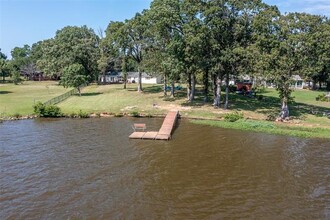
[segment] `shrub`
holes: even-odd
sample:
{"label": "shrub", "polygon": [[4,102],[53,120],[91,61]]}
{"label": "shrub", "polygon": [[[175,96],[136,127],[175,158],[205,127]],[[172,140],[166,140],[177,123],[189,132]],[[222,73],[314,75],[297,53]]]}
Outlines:
{"label": "shrub", "polygon": [[245,118],[243,117],[243,113],[240,113],[236,111],[232,113],[225,114],[224,119],[225,121],[230,122],[234,122],[240,119],[241,119]]}
{"label": "shrub", "polygon": [[43,117],[59,117],[63,116],[59,107],[54,105],[46,105],[40,102],[39,102],[33,106],[34,110],[34,113],[38,115],[36,116]]}
{"label": "shrub", "polygon": [[269,121],[275,121],[278,117],[278,113],[273,112],[269,114],[268,113],[266,120]]}
{"label": "shrub", "polygon": [[320,101],[327,102],[328,101],[328,97],[327,99],[326,94],[323,93],[323,94],[318,95],[315,99],[317,100],[315,101]]}
{"label": "shrub", "polygon": [[62,115],[61,111],[59,107],[54,105],[46,105],[45,112],[44,118],[45,117],[61,117]]}
{"label": "shrub", "polygon": [[77,117],[77,115],[73,112],[69,114],[68,117],[73,118]]}
{"label": "shrub", "polygon": [[81,111],[83,110],[79,110],[78,114],[76,115],[80,118],[89,118],[89,114],[86,112]]}
{"label": "shrub", "polygon": [[14,84],[17,85],[23,80],[20,78],[20,73],[16,71],[12,74],[12,79]]}
{"label": "shrub", "polygon": [[117,113],[113,116],[116,117],[123,117],[125,115],[122,113]]}
{"label": "shrub", "polygon": [[140,116],[139,112],[134,111],[129,114],[133,117],[140,117]]}
{"label": "shrub", "polygon": [[22,115],[18,113],[16,113],[12,115],[13,117],[18,119],[18,118],[22,117]]}

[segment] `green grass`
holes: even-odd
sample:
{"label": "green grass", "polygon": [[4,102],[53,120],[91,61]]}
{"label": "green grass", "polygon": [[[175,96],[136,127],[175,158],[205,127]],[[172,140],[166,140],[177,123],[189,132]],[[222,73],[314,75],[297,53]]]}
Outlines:
{"label": "green grass", "polygon": [[37,82],[31,81],[24,81],[23,84],[15,85],[11,83],[5,84],[0,84],[0,117],[6,117],[16,115],[28,115],[33,113],[33,105],[38,101],[44,102],[52,98],[60,95],[64,93],[69,90],[62,87],[58,85],[58,82],[50,81]]}
{"label": "green grass", "polygon": [[[162,90],[162,85],[143,85],[144,93],[137,93],[137,84],[127,84],[128,88],[125,91],[120,83],[116,85],[91,85],[82,89],[82,96],[75,95],[58,104],[64,114],[69,115],[76,114],[80,112],[93,113],[97,115],[104,112],[120,115],[136,113],[144,115],[163,115],[172,110],[179,110],[182,117],[211,120],[201,122],[202,123],[213,124],[212,120],[223,119],[225,115],[233,111],[237,111],[243,114],[245,119],[255,119],[253,120],[240,120],[236,123],[224,122],[214,122],[217,126],[277,134],[282,134],[301,137],[325,137],[330,136],[330,119],[316,115],[311,114],[311,112],[319,112],[330,111],[330,102],[316,102],[315,97],[323,92],[303,90],[297,90],[292,94],[296,97],[294,102],[289,105],[290,111],[290,115],[294,116],[295,122],[288,127],[283,123],[274,123],[265,121],[268,115],[278,115],[281,107],[281,102],[275,89],[268,89],[262,94],[264,98],[260,100],[236,94],[230,94],[229,110],[224,110],[221,108],[215,109],[212,105],[212,98],[210,93],[209,100],[211,101],[205,103],[201,91],[201,87],[197,87],[197,93],[194,102],[190,103],[186,102],[186,94],[185,89],[177,92],[174,98],[164,97]],[[55,82],[26,82],[22,85],[16,86],[12,84],[0,84],[0,113],[10,115],[24,115],[31,114],[33,110],[32,105],[37,101],[46,101],[67,91]],[[308,127],[312,127],[306,130],[303,126]]]}
{"label": "green grass", "polygon": [[224,128],[260,132],[271,134],[291,136],[297,137],[308,138],[316,137],[317,138],[330,138],[330,128],[314,128],[295,126],[289,126],[272,122],[263,121],[245,120],[241,120],[234,122],[219,121],[203,120],[192,120],[192,122],[196,124],[207,125]]}
{"label": "green grass", "polygon": [[81,110],[85,111],[89,113],[100,113],[104,112],[116,114],[121,113],[125,113],[138,112],[144,114],[150,113],[155,114],[162,114],[166,112],[166,111],[160,108],[157,108],[157,106],[164,106],[165,101],[162,100],[161,93],[158,89],[162,86],[148,85],[144,85],[144,93],[138,93],[136,90],[137,84],[130,84],[126,90],[123,89],[123,85],[92,85],[88,87],[83,89],[82,96],[73,96],[58,105],[66,115]]}

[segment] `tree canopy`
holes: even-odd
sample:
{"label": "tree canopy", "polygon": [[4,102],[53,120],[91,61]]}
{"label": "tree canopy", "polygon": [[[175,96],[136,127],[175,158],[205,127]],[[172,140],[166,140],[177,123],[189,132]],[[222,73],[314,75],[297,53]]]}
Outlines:
{"label": "tree canopy", "polygon": [[[79,83],[87,83],[97,79],[97,75],[116,70],[124,72],[124,81],[126,82],[126,71],[131,70],[139,72],[138,91],[142,91],[141,75],[143,71],[147,71],[151,74],[163,76],[164,82],[164,92],[165,96],[167,83],[172,85],[171,96],[175,96],[174,83],[179,81],[187,84],[187,102],[193,102],[198,81],[203,85],[204,101],[208,102],[210,90],[212,91],[214,107],[230,108],[229,91],[230,81],[234,81],[244,76],[250,76],[256,89],[260,80],[270,80],[275,84],[282,102],[282,118],[289,116],[288,105],[291,99],[291,84],[293,75],[299,75],[303,78],[312,82],[314,87],[318,84],[326,84],[330,90],[330,20],[326,17],[301,13],[281,14],[276,6],[270,6],[259,0],[153,0],[150,9],[137,13],[134,17],[123,22],[111,21],[105,32],[105,37],[100,38],[94,31],[86,26],[68,26],[57,31],[54,38],[35,43],[30,48],[27,44],[21,48],[14,48],[12,52],[12,66],[21,71],[30,67],[31,71],[38,69],[49,75],[56,75],[61,77],[62,85],[79,87]],[[221,90],[226,91],[222,102]]]}

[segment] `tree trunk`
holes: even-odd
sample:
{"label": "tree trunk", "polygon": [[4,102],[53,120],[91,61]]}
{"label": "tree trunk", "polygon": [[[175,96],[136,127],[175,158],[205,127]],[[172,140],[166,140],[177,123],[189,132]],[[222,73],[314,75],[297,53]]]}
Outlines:
{"label": "tree trunk", "polygon": [[204,87],[204,103],[208,102],[208,98],[209,82],[209,76],[208,71],[205,71],[203,79]]}
{"label": "tree trunk", "polygon": [[312,86],[312,90],[316,90],[316,80],[313,79],[312,81],[313,85]]}
{"label": "tree trunk", "polygon": [[219,72],[215,78],[215,91],[214,102],[214,106],[217,108],[219,108],[221,104],[221,81],[222,81],[220,77],[220,76]]}
{"label": "tree trunk", "polygon": [[282,107],[280,115],[280,118],[283,120],[287,119],[289,116],[289,110],[287,102],[287,98],[283,98],[282,103]]}
{"label": "tree trunk", "polygon": [[140,69],[138,69],[138,75],[139,73],[138,78],[138,92],[142,92],[143,91],[142,86],[142,71],[141,73]]}
{"label": "tree trunk", "polygon": [[102,84],[105,85],[106,84],[105,73],[106,72],[103,72],[102,79]]}
{"label": "tree trunk", "polygon": [[79,85],[77,88],[79,95],[80,97],[81,95],[81,90]]}
{"label": "tree trunk", "polygon": [[164,96],[167,96],[167,78],[165,74],[164,77],[164,89],[163,87]]}
{"label": "tree trunk", "polygon": [[187,80],[187,100],[189,101],[190,100],[191,90],[191,73],[188,73]]}
{"label": "tree trunk", "polygon": [[225,101],[224,109],[228,109],[229,99],[229,75],[227,72],[226,77],[226,86],[225,84],[226,88],[226,92]]}
{"label": "tree trunk", "polygon": [[124,82],[124,89],[127,89],[127,72],[124,72],[123,74],[124,76],[124,80],[123,78]]}
{"label": "tree trunk", "polygon": [[194,101],[195,90],[196,86],[196,78],[195,74],[192,74],[191,77],[191,90],[189,98],[189,100],[188,100],[190,103]]}
{"label": "tree trunk", "polygon": [[214,107],[216,103],[217,89],[217,76],[214,74],[212,74],[212,84],[213,100],[213,105]]}
{"label": "tree trunk", "polygon": [[175,86],[174,80],[172,80],[171,85],[171,93],[170,97],[173,98],[174,98]]}

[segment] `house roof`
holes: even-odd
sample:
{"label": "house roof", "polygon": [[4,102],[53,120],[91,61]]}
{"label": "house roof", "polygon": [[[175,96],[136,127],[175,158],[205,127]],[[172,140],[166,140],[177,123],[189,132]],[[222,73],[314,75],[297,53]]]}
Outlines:
{"label": "house roof", "polygon": [[[123,77],[123,72],[118,72],[114,71],[112,72],[108,72],[104,75],[118,77]],[[128,79],[129,78],[138,78],[139,74],[138,72],[127,72]],[[152,77],[152,76],[145,72],[143,72],[142,75],[142,77]]]}
{"label": "house roof", "polygon": [[[138,72],[127,72],[127,76],[130,78],[138,78],[139,74]],[[144,72],[142,73],[142,77],[150,77],[150,75]],[[123,76],[123,72],[118,73],[122,76]]]}
{"label": "house roof", "polygon": [[112,71],[107,72],[105,75],[110,76],[119,76],[119,73],[115,71],[110,72]]}
{"label": "house roof", "polygon": [[296,81],[302,81],[303,79],[299,76],[301,75],[292,75],[292,79]]}

